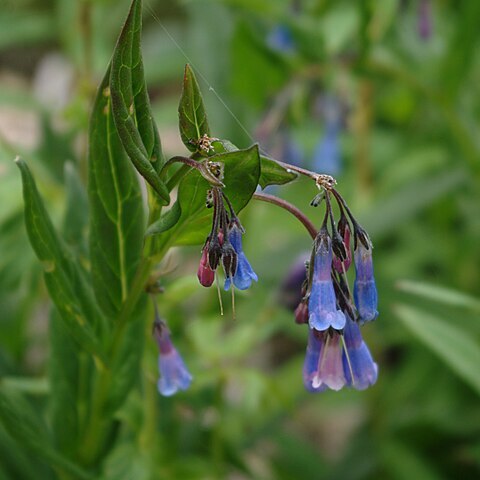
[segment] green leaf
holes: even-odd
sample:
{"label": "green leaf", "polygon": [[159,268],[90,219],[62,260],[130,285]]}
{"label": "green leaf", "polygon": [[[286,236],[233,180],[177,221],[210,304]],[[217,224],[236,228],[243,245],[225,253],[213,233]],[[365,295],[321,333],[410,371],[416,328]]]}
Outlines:
{"label": "green leaf", "polygon": [[195,76],[191,67],[187,64],[185,67],[182,94],[179,105],[179,128],[181,137],[184,144],[190,151],[194,152],[198,150],[197,141],[204,135],[210,136],[210,132],[205,109],[201,93]]}
{"label": "green leaf", "polygon": [[95,308],[95,301],[76,266],[69,256],[68,250],[58,237],[38,192],[35,182],[25,162],[18,158],[16,162],[20,169],[22,176],[26,226],[31,245],[44,268],[44,278],[51,297],[59,311],[63,320],[70,332],[83,348],[103,360],[103,353],[91,325],[96,325],[99,321],[98,313]]}
{"label": "green leaf", "polygon": [[181,214],[181,209],[178,201],[173,204],[170,210],[169,210],[164,214],[155,222],[149,226],[146,232],[146,236],[159,234],[169,230],[175,226],[179,219]]}
{"label": "green leaf", "polygon": [[91,265],[94,289],[99,305],[107,316],[114,317],[118,314],[126,298],[141,255],[143,243],[144,215],[140,186],[134,170],[123,148],[112,117],[111,100],[108,91],[109,70],[107,71],[96,97],[91,118],[89,140],[89,182],[88,191],[90,206],[90,245]]}
{"label": "green leaf", "polygon": [[[267,185],[282,185],[290,182],[296,179],[297,175],[293,171],[289,171],[274,160],[264,155],[260,155],[261,168],[261,172],[259,180],[259,183],[263,190]],[[231,152],[240,150],[233,143],[228,140],[220,139],[211,143],[216,153]]]}
{"label": "green leaf", "polygon": [[10,435],[23,447],[29,450],[56,469],[69,474],[80,479],[91,479],[94,478],[66,459],[53,448],[51,440],[45,427],[39,420],[39,416],[25,398],[16,392],[3,386],[0,389],[0,418],[1,422]]}
{"label": "green leaf", "polygon": [[267,185],[283,185],[288,183],[296,179],[297,175],[292,171],[287,170],[287,169],[280,165],[275,161],[265,156],[261,155],[260,157],[261,163],[261,172],[259,180],[259,183],[263,190]]}
{"label": "green leaf", "polygon": [[110,84],[110,90],[113,116],[120,140],[128,155],[138,171],[147,181],[159,196],[159,200],[166,206],[169,202],[169,193],[165,185],[158,175],[165,161],[162,152],[157,128],[152,113],[144,76],[143,62],[140,45],[141,41],[141,14],[142,4],[140,0],[133,0],[129,14],[120,35],[112,58]]}
{"label": "green leaf", "polygon": [[136,308],[132,315],[133,319],[127,326],[121,341],[115,363],[112,366],[112,382],[109,391],[109,397],[105,412],[113,415],[117,410],[125,401],[127,396],[134,385],[138,380],[145,336],[145,325],[144,321],[146,308],[146,298],[142,296],[142,301],[136,304]]}
{"label": "green leaf", "polygon": [[448,288],[434,285],[426,284],[423,282],[419,282],[407,280],[398,281],[397,287],[401,290],[436,302],[455,307],[465,308],[473,311],[480,312],[480,300],[462,292]]}
{"label": "green leaf", "polygon": [[67,456],[72,458],[78,439],[78,407],[77,403],[79,392],[78,386],[80,375],[79,357],[81,353],[62,322],[57,310],[53,310],[50,316],[49,330],[50,336],[50,350],[49,375],[51,395],[49,397],[50,402],[51,422],[56,448]]}
{"label": "green leaf", "polygon": [[64,217],[63,234],[66,241],[71,247],[85,255],[87,251],[86,244],[86,231],[88,227],[88,203],[87,194],[84,186],[81,181],[76,169],[73,163],[67,162],[65,165],[64,170],[66,197],[66,203],[67,205]]}
{"label": "green leaf", "polygon": [[[206,194],[210,187],[209,183],[205,180],[197,170],[192,169],[184,178],[180,184],[178,192],[178,199],[181,209],[181,214],[172,236],[172,242],[185,245],[203,243],[209,231],[212,220],[212,211],[205,207]],[[256,189],[260,173],[260,159],[257,144],[248,149],[214,155],[209,160],[224,163],[224,192],[230,200],[236,212],[240,212],[248,203]]]}
{"label": "green leaf", "polygon": [[395,309],[396,314],[408,329],[422,342],[428,347],[460,377],[480,394],[480,377],[479,373],[480,357],[480,345],[476,342],[464,331],[456,327],[453,319],[448,323],[444,320],[433,316],[421,310],[405,305],[398,305]]}

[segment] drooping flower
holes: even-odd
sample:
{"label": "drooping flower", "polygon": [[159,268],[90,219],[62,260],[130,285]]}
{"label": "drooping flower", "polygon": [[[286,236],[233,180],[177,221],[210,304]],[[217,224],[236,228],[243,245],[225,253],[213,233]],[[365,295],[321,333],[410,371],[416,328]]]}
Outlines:
{"label": "drooping flower", "polygon": [[160,376],[157,385],[159,393],[164,396],[172,396],[180,390],[184,390],[188,389],[192,381],[192,377],[190,373],[187,369],[182,358],[172,343],[168,329],[165,323],[157,318],[154,324],[154,335],[158,345],[159,349],[158,365]]}
{"label": "drooping flower", "polygon": [[331,240],[326,229],[322,229],[316,239],[313,272],[308,306],[309,314],[309,322],[310,328],[320,331],[324,331],[331,327],[335,329],[340,330],[344,328],[346,319],[344,313],[338,309],[331,275],[332,261],[332,251]]}
{"label": "drooping flower", "polygon": [[356,272],[356,276],[354,284],[354,300],[359,315],[359,319],[361,324],[365,322],[374,320],[378,316],[377,305],[377,291],[373,273],[372,246],[367,236],[368,249],[360,239],[357,239],[354,254]]}
{"label": "drooping flower", "polygon": [[369,350],[361,335],[359,326],[348,317],[344,331],[344,340],[346,349],[343,353],[343,363],[346,380],[346,384],[358,390],[363,390],[376,383],[378,372],[378,366],[373,360]]}
{"label": "drooping flower", "polygon": [[319,332],[313,329],[309,329],[309,337],[303,372],[304,378],[304,384],[307,390],[313,392],[318,392],[326,390],[328,388],[337,391],[347,384],[343,365],[341,335],[338,331],[334,330]]}
{"label": "drooping flower", "polygon": [[323,340],[326,334],[325,332],[318,332],[309,328],[308,341],[303,369],[303,379],[305,388],[311,392],[320,392],[325,390],[329,387],[322,385],[315,387],[313,385],[313,379],[317,374],[319,367],[319,363],[323,347]]}
{"label": "drooping flower", "polygon": [[208,257],[208,248],[204,247],[201,258],[198,270],[197,272],[197,276],[201,285],[205,287],[209,287],[213,284],[215,277],[215,272],[211,268],[209,264]]}
{"label": "drooping flower", "polygon": [[228,236],[229,241],[237,255],[237,261],[236,270],[233,275],[227,275],[225,280],[224,289],[229,290],[233,279],[234,286],[240,290],[248,289],[251,286],[252,280],[257,282],[258,278],[247,259],[243,251],[242,244],[242,230],[237,221],[234,221],[229,229]]}

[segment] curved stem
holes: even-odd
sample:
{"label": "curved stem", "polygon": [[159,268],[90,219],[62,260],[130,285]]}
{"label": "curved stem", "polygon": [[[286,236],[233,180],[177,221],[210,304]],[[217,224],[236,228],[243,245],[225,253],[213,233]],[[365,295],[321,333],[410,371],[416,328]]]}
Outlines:
{"label": "curved stem", "polygon": [[253,198],[264,202],[273,204],[278,206],[282,208],[290,213],[298,219],[305,227],[314,241],[318,233],[317,230],[311,221],[305,216],[303,212],[296,207],[290,203],[284,200],[272,195],[261,193],[254,193]]}
{"label": "curved stem", "polygon": [[211,172],[209,168],[208,161],[197,161],[192,159],[192,158],[180,156],[174,156],[167,161],[161,171],[160,176],[163,180],[167,171],[170,166],[175,163],[181,163],[187,166],[198,170],[205,179],[212,185],[217,186],[224,187],[224,184],[216,177]]}

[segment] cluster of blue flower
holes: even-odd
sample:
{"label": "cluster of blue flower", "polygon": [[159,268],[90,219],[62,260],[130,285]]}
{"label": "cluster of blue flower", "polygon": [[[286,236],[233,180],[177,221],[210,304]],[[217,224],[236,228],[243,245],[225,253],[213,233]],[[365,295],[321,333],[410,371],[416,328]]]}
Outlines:
{"label": "cluster of blue flower", "polygon": [[[363,390],[377,381],[378,368],[361,336],[359,325],[374,320],[377,316],[377,292],[373,274],[372,244],[365,230],[356,222],[342,197],[335,189],[325,190],[323,197],[326,201],[326,210],[323,224],[315,240],[311,257],[306,267],[307,273],[303,288],[303,296],[295,312],[296,323],[309,325],[309,337],[303,373],[305,389],[312,392],[319,392],[327,389],[338,390],[345,386]],[[350,242],[351,230],[347,215],[353,228],[354,248],[354,259],[356,274],[352,299],[346,273],[352,263]],[[331,193],[337,201],[342,215],[337,226],[334,221],[330,198]],[[330,219],[330,233],[327,227]]]}
{"label": "cluster of blue flower", "polygon": [[[322,185],[324,191],[311,202],[315,207],[324,200],[326,207],[322,225],[315,239],[310,259],[306,264],[301,300],[295,311],[295,321],[299,324],[307,324],[309,328],[308,341],[303,371],[304,387],[311,392],[319,392],[327,389],[338,390],[345,386],[363,390],[377,381],[378,369],[361,335],[359,326],[377,318],[377,292],[373,272],[372,245],[368,235],[355,219],[343,198],[333,186]],[[243,228],[228,199],[219,187],[212,187],[207,196],[207,207],[213,208],[212,229],[204,245],[197,275],[202,286],[210,287],[215,280],[217,268],[221,262],[225,275],[224,290],[235,287],[241,290],[248,289],[257,277],[243,251],[242,244]],[[161,376],[157,386],[161,394],[167,396],[188,388],[192,379],[181,357],[172,344],[168,329],[157,313],[153,331],[159,347],[159,368]],[[353,232],[353,256],[356,274],[352,298],[347,277],[347,272],[352,262],[352,251],[350,243]],[[341,217],[336,225],[332,206],[332,197],[337,201]]]}

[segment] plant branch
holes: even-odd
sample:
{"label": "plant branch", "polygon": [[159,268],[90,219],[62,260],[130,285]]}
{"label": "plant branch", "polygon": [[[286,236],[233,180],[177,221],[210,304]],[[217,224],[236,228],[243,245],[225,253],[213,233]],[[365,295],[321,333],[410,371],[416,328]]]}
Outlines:
{"label": "plant branch", "polygon": [[290,213],[298,219],[305,227],[314,241],[318,233],[317,230],[311,221],[307,218],[303,212],[296,207],[290,203],[284,200],[272,195],[261,193],[254,193],[253,198],[264,202],[273,204],[278,206],[282,208]]}

